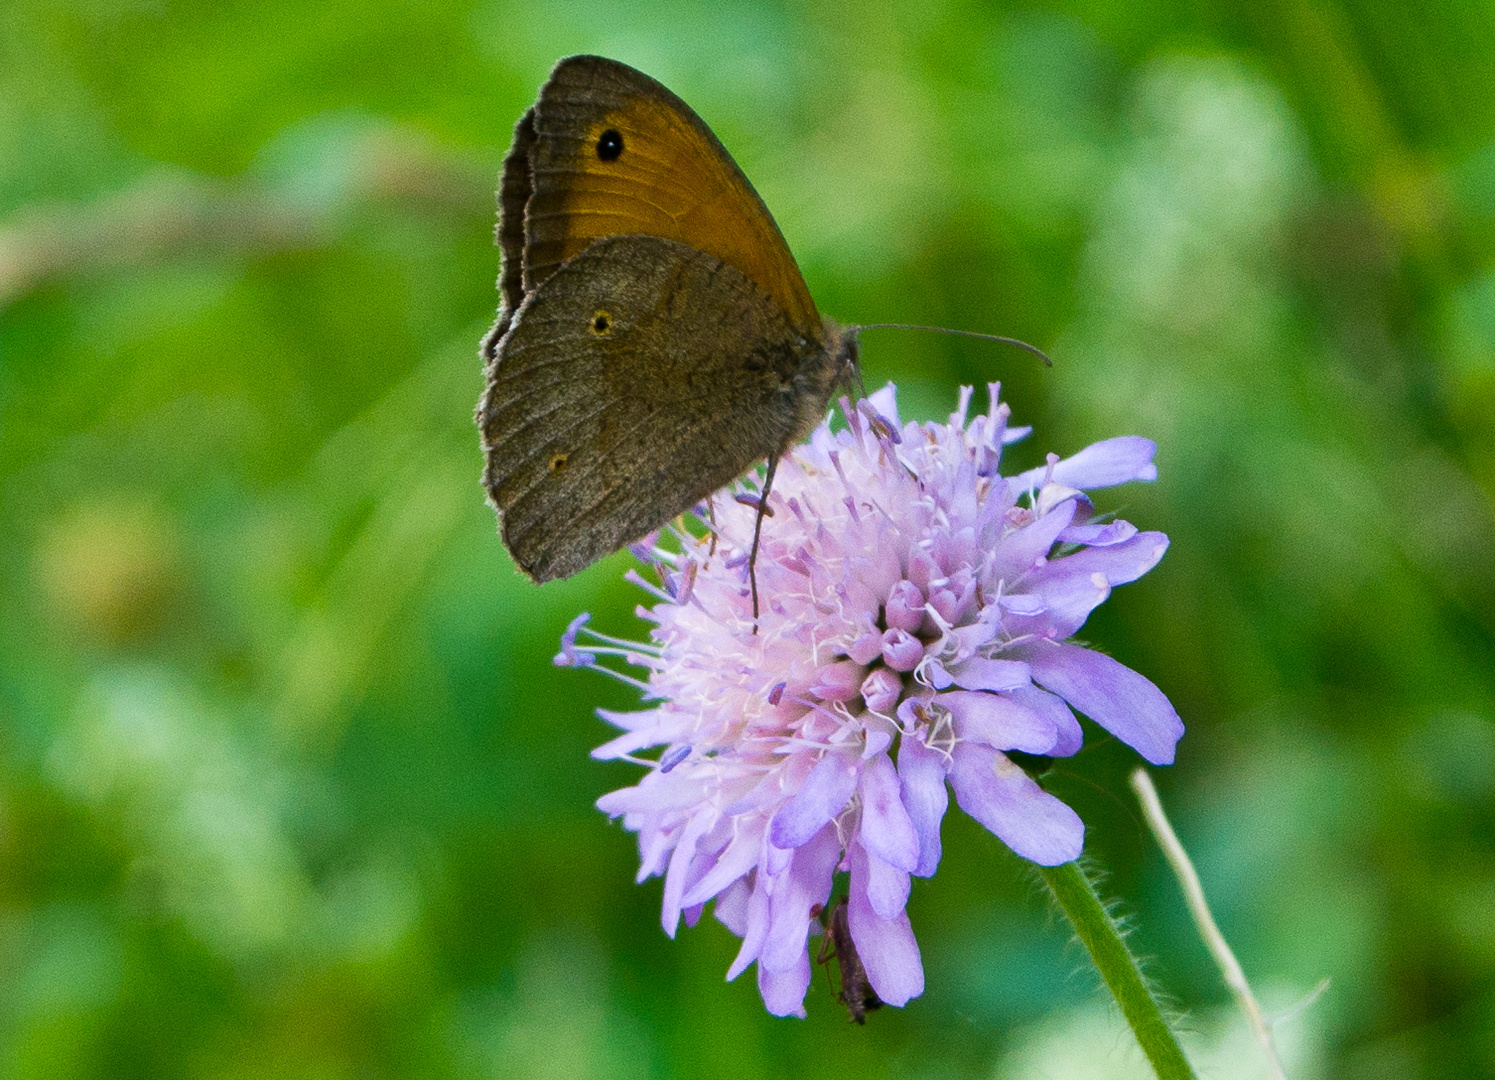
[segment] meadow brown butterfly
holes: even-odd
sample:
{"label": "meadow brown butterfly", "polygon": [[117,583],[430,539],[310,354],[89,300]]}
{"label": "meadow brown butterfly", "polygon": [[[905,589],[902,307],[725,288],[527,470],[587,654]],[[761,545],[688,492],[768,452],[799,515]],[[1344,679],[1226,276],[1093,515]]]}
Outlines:
{"label": "meadow brown butterfly", "polygon": [[498,188],[501,314],[482,344],[487,384],[476,417],[485,454],[484,484],[501,520],[501,537],[521,569],[537,582],[568,576],[690,509],[760,459],[768,460],[764,497],[779,457],[824,417],[832,393],[857,379],[857,333],[820,316],[779,230],[759,196],[716,137],[688,106],[660,83],[624,64],[592,55],[560,60],[517,127]]}

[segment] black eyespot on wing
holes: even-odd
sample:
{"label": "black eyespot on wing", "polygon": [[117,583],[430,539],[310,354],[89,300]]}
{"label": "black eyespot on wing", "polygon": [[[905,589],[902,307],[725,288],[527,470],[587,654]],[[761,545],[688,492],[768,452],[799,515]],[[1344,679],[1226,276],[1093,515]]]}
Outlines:
{"label": "black eyespot on wing", "polygon": [[599,136],[596,146],[596,151],[598,158],[604,161],[614,161],[620,156],[623,150],[623,140],[621,134],[615,129],[607,129]]}
{"label": "black eyespot on wing", "polygon": [[596,336],[604,336],[609,333],[612,323],[611,315],[607,311],[599,310],[595,314],[589,326],[590,331]]}

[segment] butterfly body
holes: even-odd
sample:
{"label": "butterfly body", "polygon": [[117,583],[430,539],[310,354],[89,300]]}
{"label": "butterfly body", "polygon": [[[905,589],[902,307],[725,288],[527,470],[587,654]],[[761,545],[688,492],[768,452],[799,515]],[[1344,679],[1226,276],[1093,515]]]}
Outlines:
{"label": "butterfly body", "polygon": [[483,346],[488,384],[478,408],[489,497],[500,514],[503,539],[519,566],[538,582],[569,575],[688,510],[761,459],[772,462],[821,420],[833,392],[856,376],[856,336],[820,316],[770,214],[725,150],[690,108],[654,80],[615,61],[583,56],[561,61],[518,126],[499,187],[502,309]]}

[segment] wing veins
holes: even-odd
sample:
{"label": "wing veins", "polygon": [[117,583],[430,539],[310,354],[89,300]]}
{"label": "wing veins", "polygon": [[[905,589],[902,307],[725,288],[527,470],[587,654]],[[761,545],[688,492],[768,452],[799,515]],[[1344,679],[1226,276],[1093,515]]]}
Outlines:
{"label": "wing veins", "polygon": [[[563,408],[575,407],[575,402],[563,400],[553,408],[528,418],[512,431],[515,436],[522,434]],[[545,386],[532,388],[524,393],[507,399],[490,414],[489,419],[495,419],[510,407],[521,403],[534,394],[554,390],[554,383]],[[608,405],[604,402],[602,408],[597,411],[579,419],[577,424],[589,421],[606,409]],[[576,423],[564,431],[574,430]]]}
{"label": "wing veins", "polygon": [[[516,496],[506,513],[512,512],[521,502],[536,490],[545,478],[543,473],[537,476],[536,480]],[[591,464],[573,473],[571,479],[579,479],[591,477],[603,463],[603,456],[599,455]],[[652,412],[645,415],[636,423],[626,430],[620,442],[635,434],[644,427],[655,416]],[[563,433],[568,433],[580,424],[585,423],[599,416],[609,408],[609,404],[604,404],[602,408],[579,420],[566,429]],[[519,536],[525,536],[540,520],[537,516],[529,522]],[[537,459],[538,453],[532,453],[520,460],[522,463]],[[569,526],[579,515],[575,515],[565,523]],[[605,495],[616,489],[607,489]],[[588,509],[595,508],[595,502]]]}

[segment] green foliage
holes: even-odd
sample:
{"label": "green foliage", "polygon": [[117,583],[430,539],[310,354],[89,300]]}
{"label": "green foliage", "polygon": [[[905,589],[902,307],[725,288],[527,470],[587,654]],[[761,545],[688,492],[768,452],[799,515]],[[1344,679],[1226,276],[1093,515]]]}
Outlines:
{"label": "green foliage", "polygon": [[[1243,966],[1280,1006],[1332,975],[1334,988],[1301,1018],[1298,1076],[1460,1077],[1495,1074],[1495,125],[1495,5],[1330,2],[1033,5],[680,2],[195,4],[165,0],[7,0],[0,10],[0,978],[0,1077],[989,1077],[1003,1051],[1095,994],[1018,860],[959,814],[946,822],[946,864],[910,901],[929,976],[926,996],[853,1030],[818,982],[804,1023],[769,1019],[749,979],[721,982],[737,942],[709,917],[671,944],[658,929],[658,882],[635,886],[633,841],[591,806],[635,772],[587,758],[607,734],[593,707],[629,707],[623,689],[549,666],[561,628],[584,608],[608,631],[639,634],[621,555],[566,583],[532,587],[507,562],[478,483],[476,346],[494,311],[493,181],[513,123],[559,55],[596,50],[643,67],[691,102],[732,150],[777,216],[823,309],[846,321],[913,321],[1020,335],[1050,350],[1055,368],[956,338],[884,334],[866,342],[867,385],[895,378],[911,415],[942,416],[959,386],[1001,376],[1017,422],[1038,425],[1022,464],[1117,433],[1158,440],[1160,481],[1122,490],[1128,518],[1174,541],[1160,568],[1107,603],[1084,636],[1156,680],[1189,723],[1177,766],[1157,778]],[[1150,975],[1204,1016],[1227,1000],[1124,785],[1131,756],[1090,728],[1088,749],[1052,777],[1089,824],[1088,849],[1113,872],[1106,893],[1132,898]]]}

